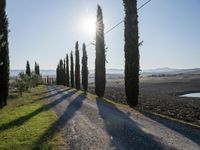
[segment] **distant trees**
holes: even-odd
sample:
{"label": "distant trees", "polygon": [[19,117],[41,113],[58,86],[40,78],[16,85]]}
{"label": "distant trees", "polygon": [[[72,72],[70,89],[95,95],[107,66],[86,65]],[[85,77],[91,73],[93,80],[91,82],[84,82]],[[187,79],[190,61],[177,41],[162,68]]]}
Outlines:
{"label": "distant trees", "polygon": [[9,46],[8,39],[8,21],[6,13],[6,0],[1,0],[0,3],[0,109],[7,105],[8,90],[9,86],[9,49],[8,44]]}
{"label": "distant trees", "polygon": [[102,97],[104,96],[105,86],[106,82],[106,78],[105,61],[106,61],[105,56],[105,50],[104,33],[104,29],[103,16],[101,7],[98,4],[97,9],[97,14],[96,31],[96,52],[95,69],[95,91],[97,95],[97,96]]}
{"label": "distant trees", "polygon": [[31,76],[30,64],[28,60],[27,62],[26,67],[26,75]]}
{"label": "distant trees", "polygon": [[29,76],[26,74],[24,74],[23,72],[19,74],[16,80],[16,87],[18,91],[20,96],[22,96],[22,93],[26,91],[30,88],[33,88],[41,84],[42,84],[42,80],[41,76],[34,74],[36,73],[31,73],[31,76]]}
{"label": "distant trees", "polygon": [[23,92],[28,90],[29,88],[33,88],[39,85],[43,84],[42,78],[40,74],[39,68],[39,64],[35,63],[35,71],[33,72],[31,72],[29,61],[27,61],[25,74],[24,72],[23,72],[19,74],[15,82],[15,85],[21,97]]}
{"label": "distant trees", "polygon": [[68,88],[69,86],[69,62],[68,53],[66,56],[66,84]]}
{"label": "distant trees", "polygon": [[125,50],[124,48],[125,54],[125,84],[126,100],[130,107],[133,107],[137,105],[138,104],[139,86],[139,47],[138,38],[139,40],[138,31],[138,21],[137,16],[138,18],[137,11],[137,0],[123,0],[125,11]]}
{"label": "distant trees", "polygon": [[74,88],[74,67],[73,56],[73,52],[71,52],[71,67],[70,71],[71,83],[71,87]]}
{"label": "distant trees", "polygon": [[35,63],[35,73],[36,75],[40,75],[40,70],[39,63],[38,65],[36,61]]}
{"label": "distant trees", "polygon": [[82,84],[84,92],[86,93],[88,88],[88,65],[87,67],[88,61],[87,63],[88,59],[87,57],[86,46],[84,42],[82,49],[83,50],[82,63]]}
{"label": "distant trees", "polygon": [[75,85],[77,90],[80,90],[80,67],[79,52],[79,45],[77,40],[75,48]]}

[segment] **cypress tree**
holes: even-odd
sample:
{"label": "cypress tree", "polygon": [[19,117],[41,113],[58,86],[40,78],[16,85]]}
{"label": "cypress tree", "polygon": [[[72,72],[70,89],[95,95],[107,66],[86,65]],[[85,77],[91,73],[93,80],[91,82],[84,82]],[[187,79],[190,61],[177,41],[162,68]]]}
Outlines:
{"label": "cypress tree", "polygon": [[125,11],[125,50],[124,48],[125,54],[125,84],[126,100],[130,107],[133,107],[137,105],[138,104],[139,86],[139,46],[138,39],[139,41],[138,30],[138,24],[137,5],[137,0],[123,0]]}
{"label": "cypress tree", "polygon": [[36,75],[40,75],[39,66],[36,61],[35,64],[35,73]]}
{"label": "cypress tree", "polygon": [[29,61],[27,61],[26,68],[26,75],[31,76],[31,73]]}
{"label": "cypress tree", "polygon": [[103,16],[101,7],[98,4],[97,10],[97,14],[96,31],[96,52],[95,69],[95,91],[98,97],[102,97],[104,96],[106,80],[105,62],[105,50],[104,33],[104,29]]}
{"label": "cypress tree", "polygon": [[58,65],[57,64],[56,75],[56,83],[57,85],[61,85],[61,74],[60,65],[60,61]]}
{"label": "cypress tree", "polygon": [[73,52],[71,52],[71,68],[70,72],[71,82],[71,87],[74,88],[74,69],[73,56]]}
{"label": "cypress tree", "polygon": [[57,65],[56,72],[56,84],[59,85],[59,65]]}
{"label": "cypress tree", "polygon": [[38,63],[37,66],[37,75],[40,75],[40,68]]}
{"label": "cypress tree", "polygon": [[64,58],[64,62],[63,73],[63,85],[66,86],[66,60]]}
{"label": "cypress tree", "polygon": [[64,64],[62,59],[61,58],[59,65],[59,75],[60,85],[64,85]]}
{"label": "cypress tree", "polygon": [[35,61],[35,74],[37,74],[37,63]]}
{"label": "cypress tree", "polygon": [[8,21],[6,13],[6,0],[1,0],[0,3],[0,109],[7,105],[8,90],[9,84],[9,54],[8,37]]}
{"label": "cypress tree", "polygon": [[85,42],[83,45],[82,51],[83,49],[82,63],[82,84],[85,94],[87,92],[88,86],[88,70],[87,61],[88,59],[86,49]]}
{"label": "cypress tree", "polygon": [[69,86],[69,62],[68,53],[66,56],[66,84],[68,88]]}
{"label": "cypress tree", "polygon": [[79,46],[78,41],[76,42],[75,51],[75,60],[76,58],[75,63],[75,85],[77,90],[80,90],[80,68],[79,53],[79,48],[78,50]]}

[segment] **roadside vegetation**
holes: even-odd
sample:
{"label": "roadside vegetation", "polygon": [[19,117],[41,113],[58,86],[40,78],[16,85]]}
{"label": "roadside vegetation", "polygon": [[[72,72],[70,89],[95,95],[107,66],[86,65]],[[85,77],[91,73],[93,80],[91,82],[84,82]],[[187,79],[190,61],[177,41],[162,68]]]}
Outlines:
{"label": "roadside vegetation", "polygon": [[19,96],[17,92],[10,92],[8,99],[8,105],[4,109],[0,110],[0,149],[9,149],[7,150],[14,149],[55,149],[56,145],[55,144],[58,138],[57,134],[52,138],[48,140],[48,137],[43,137],[43,139],[38,142],[38,139],[41,139],[41,137],[50,127],[57,119],[55,113],[46,106],[44,102],[45,100],[45,93],[47,92],[45,86],[38,86],[38,87],[27,90],[29,91],[24,92],[22,96]]}

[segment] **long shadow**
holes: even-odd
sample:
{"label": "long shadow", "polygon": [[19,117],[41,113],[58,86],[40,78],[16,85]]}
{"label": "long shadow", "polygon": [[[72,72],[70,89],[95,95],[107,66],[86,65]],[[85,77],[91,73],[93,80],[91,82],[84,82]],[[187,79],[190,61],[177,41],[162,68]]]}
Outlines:
{"label": "long shadow", "polygon": [[1,126],[0,127],[0,132],[1,132],[13,127],[14,126],[19,126],[23,124],[27,121],[31,119],[33,117],[45,111],[47,111],[52,108],[54,107],[63,101],[67,99],[66,98],[70,97],[71,96],[77,92],[75,91],[70,91],[70,92],[64,95],[50,103],[43,106],[30,113],[26,115],[16,119],[8,123],[4,124]]}
{"label": "long shadow", "polygon": [[[63,90],[59,89],[60,90],[52,94],[45,96],[39,98],[34,100],[32,103],[39,102],[37,101],[42,101],[42,100],[50,98],[63,93],[72,89],[70,88],[66,89],[61,89]],[[58,89],[57,88],[57,90],[58,90]]]}
{"label": "long shadow", "polygon": [[42,149],[42,145],[44,144],[53,138],[55,134],[59,132],[68,122],[71,118],[72,119],[76,112],[77,111],[80,109],[83,103],[83,102],[85,99],[86,98],[84,94],[81,94],[77,96],[67,107],[64,111],[62,115],[60,116],[58,120],[51,125],[41,137],[40,135],[40,137],[34,145],[35,145],[33,149]]}
{"label": "long shadow", "polygon": [[46,88],[49,90],[42,92],[34,94],[37,95],[35,96],[46,94],[60,89],[61,88],[56,88],[58,87],[51,89],[50,90],[47,86]]}
{"label": "long shadow", "polygon": [[155,150],[172,149],[174,149],[161,143],[157,138],[150,134],[146,133],[142,131],[138,124],[131,119],[129,117],[127,114],[121,111],[114,105],[103,100],[104,99],[98,99],[97,97],[96,101],[99,111],[100,116],[101,116],[104,121],[104,124],[106,129],[112,140],[111,141],[112,147],[114,147],[114,149],[121,150]]}
{"label": "long shadow", "polygon": [[[200,145],[200,130],[196,129],[194,129],[190,127],[177,123],[176,123],[173,121],[165,119],[163,119],[159,117],[157,117],[148,113],[144,113],[142,114],[161,124],[172,130],[176,131],[177,132],[194,142],[199,145]],[[192,130],[193,132],[190,131]]]}

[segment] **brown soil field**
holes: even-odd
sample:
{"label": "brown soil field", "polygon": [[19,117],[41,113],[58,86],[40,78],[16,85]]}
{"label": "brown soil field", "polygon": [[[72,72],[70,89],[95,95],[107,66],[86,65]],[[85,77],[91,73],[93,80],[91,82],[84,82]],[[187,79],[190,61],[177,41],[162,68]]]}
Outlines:
{"label": "brown soil field", "polygon": [[[178,119],[193,123],[199,125],[200,125],[200,98],[180,97],[181,93],[182,94],[193,92],[200,92],[200,75],[175,75],[177,76],[153,77],[142,77],[140,80],[140,89],[139,104],[135,109],[148,111],[153,112],[172,117]],[[105,93],[105,98],[107,98],[120,103],[126,103],[125,96],[124,87],[124,83],[123,78],[118,78],[110,79],[110,77],[107,81]],[[94,83],[89,83],[89,92],[94,93]]]}

